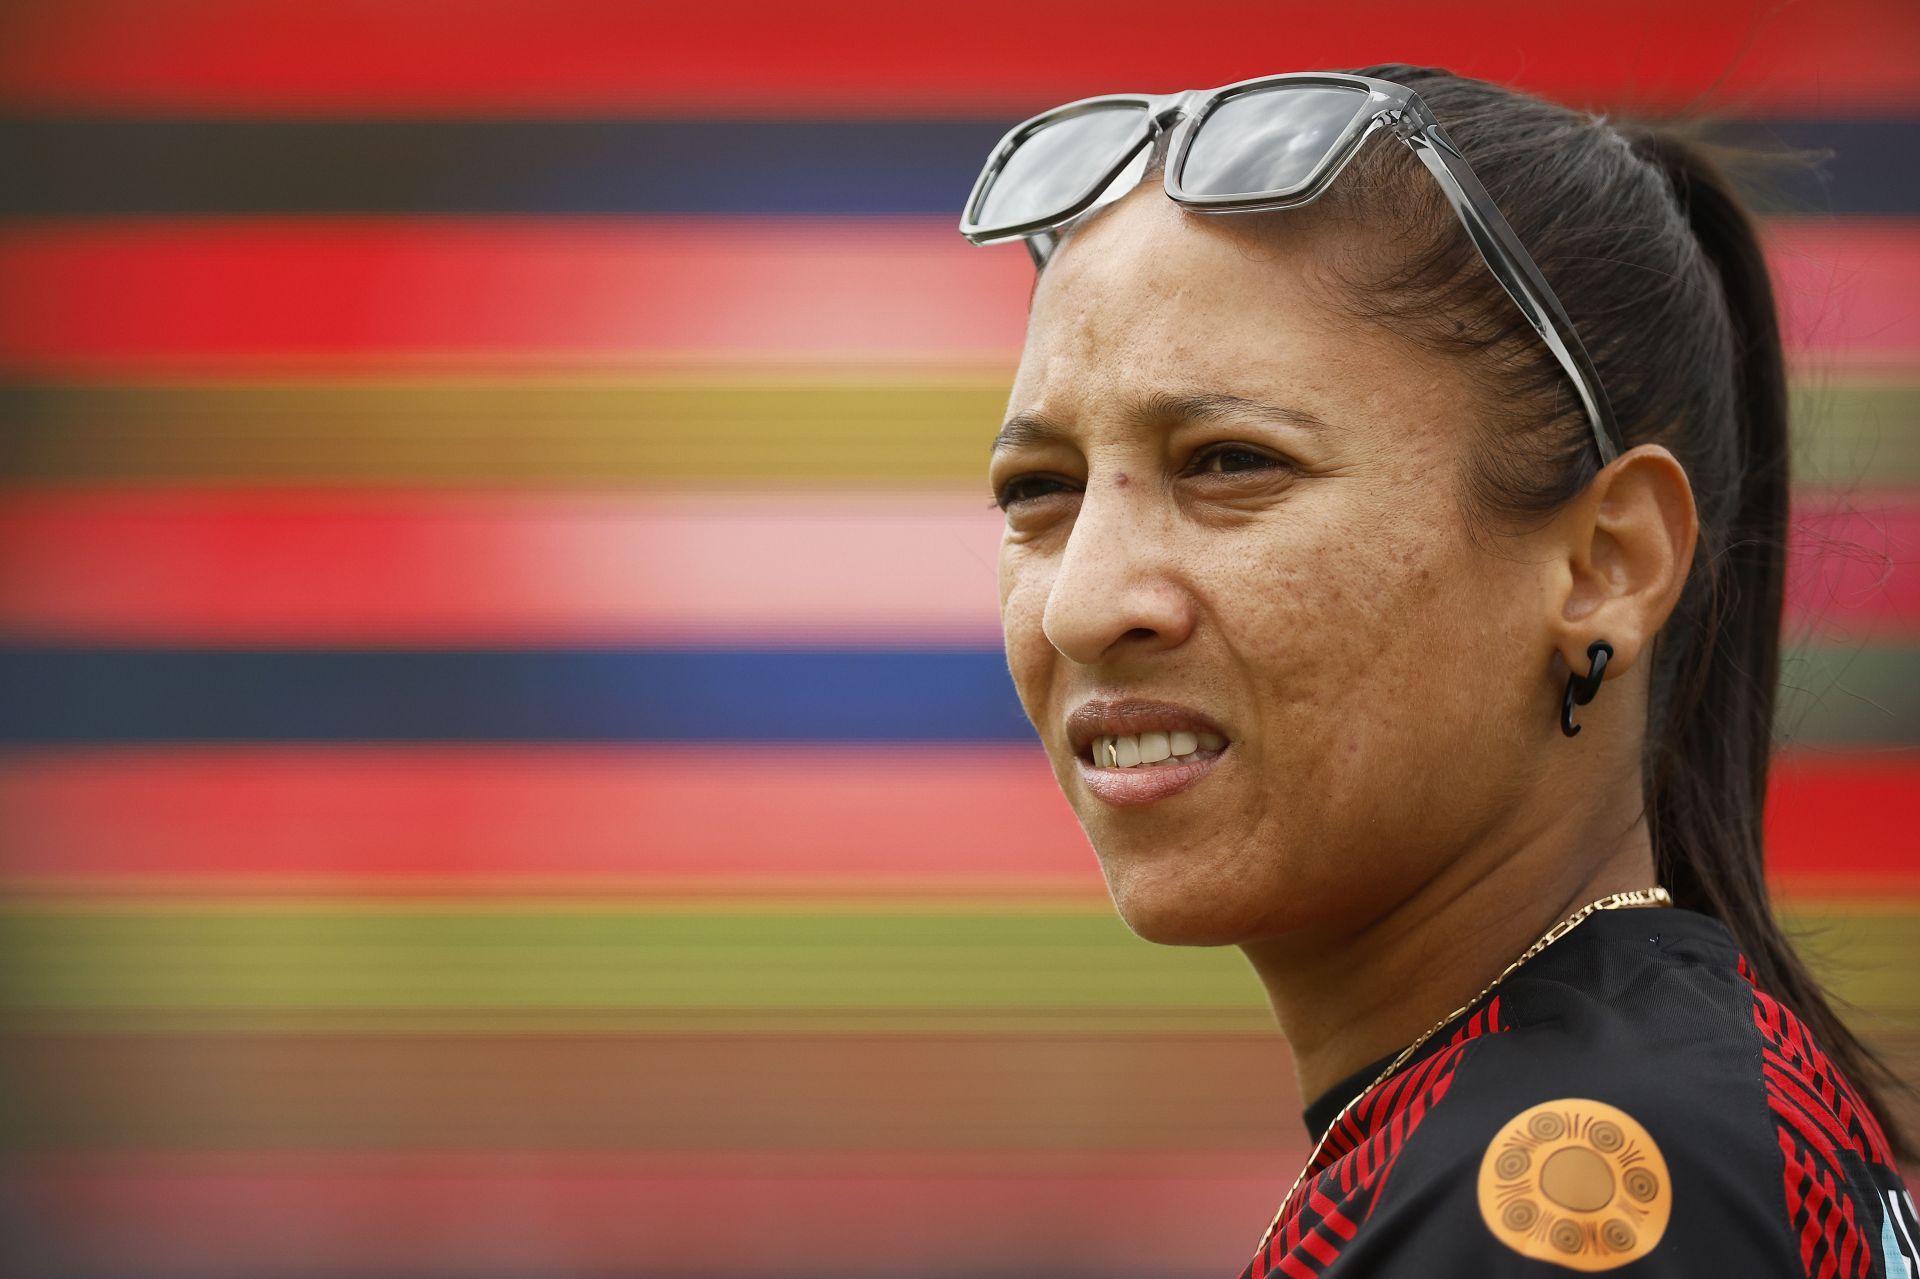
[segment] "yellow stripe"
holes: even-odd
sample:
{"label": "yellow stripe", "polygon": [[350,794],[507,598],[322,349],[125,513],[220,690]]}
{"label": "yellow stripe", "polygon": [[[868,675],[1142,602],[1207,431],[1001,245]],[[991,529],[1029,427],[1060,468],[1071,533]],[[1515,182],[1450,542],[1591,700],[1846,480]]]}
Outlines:
{"label": "yellow stripe", "polygon": [[[43,384],[0,388],[0,417],[8,421],[6,482],[273,482],[526,485],[617,484],[707,487],[741,484],[979,485],[984,503],[988,449],[1008,404],[1012,365],[932,367],[697,369],[529,376],[227,381],[158,380],[131,385]],[[1796,388],[1796,480],[1804,484],[1890,486],[1920,484],[1920,369],[1823,375]]]}

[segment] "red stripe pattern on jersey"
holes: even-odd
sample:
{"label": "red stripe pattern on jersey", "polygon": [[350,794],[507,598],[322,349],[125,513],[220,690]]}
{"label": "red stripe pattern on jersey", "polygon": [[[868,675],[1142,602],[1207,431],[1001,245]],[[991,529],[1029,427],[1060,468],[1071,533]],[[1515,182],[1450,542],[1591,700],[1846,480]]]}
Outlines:
{"label": "red stripe pattern on jersey", "polygon": [[1753,1017],[1763,1039],[1762,1073],[1784,1160],[1784,1192],[1790,1227],[1798,1242],[1802,1264],[1808,1279],[1858,1279],[1868,1274],[1874,1258],[1840,1154],[1845,1150],[1865,1161],[1895,1167],[1882,1127],[1793,1013],[1759,987],[1746,956],[1738,960],[1739,972],[1753,988]]}
{"label": "red stripe pattern on jersey", "polygon": [[1337,1121],[1309,1169],[1305,1185],[1274,1232],[1239,1279],[1264,1279],[1268,1276],[1305,1279],[1322,1274],[1335,1261],[1377,1204],[1393,1165],[1406,1142],[1428,1112],[1445,1096],[1467,1043],[1508,1028],[1501,1018],[1499,996],[1483,1006],[1439,1050],[1403,1069]]}

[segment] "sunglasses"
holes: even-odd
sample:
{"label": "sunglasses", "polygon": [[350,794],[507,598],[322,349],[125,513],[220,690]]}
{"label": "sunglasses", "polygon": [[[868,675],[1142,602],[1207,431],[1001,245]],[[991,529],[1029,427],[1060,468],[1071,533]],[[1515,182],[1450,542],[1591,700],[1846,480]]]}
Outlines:
{"label": "sunglasses", "polygon": [[[1058,227],[1123,195],[1135,186],[1153,158],[1165,154],[1164,186],[1167,196],[1190,209],[1219,212],[1300,206],[1321,195],[1370,135],[1382,127],[1407,145],[1436,179],[1489,268],[1566,371],[1590,422],[1603,465],[1625,448],[1597,373],[1571,322],[1515,232],[1424,102],[1412,89],[1382,79],[1334,72],[1305,72],[1263,76],[1211,89],[1169,94],[1110,94],[1076,100],[1034,116],[1011,129],[995,147],[967,199],[959,230],[976,246],[1024,237],[1038,271],[1061,241]],[[1116,181],[1132,160],[1129,180]]]}

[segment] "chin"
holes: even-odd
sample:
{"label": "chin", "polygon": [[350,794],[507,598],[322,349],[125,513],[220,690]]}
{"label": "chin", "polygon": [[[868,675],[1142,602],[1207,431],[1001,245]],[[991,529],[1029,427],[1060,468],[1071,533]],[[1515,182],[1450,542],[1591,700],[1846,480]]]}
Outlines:
{"label": "chin", "polygon": [[1184,876],[1136,875],[1108,876],[1109,888],[1117,913],[1130,930],[1145,941],[1172,946],[1219,946],[1235,944],[1261,935],[1271,929],[1258,894],[1224,891],[1220,885],[1192,881]]}

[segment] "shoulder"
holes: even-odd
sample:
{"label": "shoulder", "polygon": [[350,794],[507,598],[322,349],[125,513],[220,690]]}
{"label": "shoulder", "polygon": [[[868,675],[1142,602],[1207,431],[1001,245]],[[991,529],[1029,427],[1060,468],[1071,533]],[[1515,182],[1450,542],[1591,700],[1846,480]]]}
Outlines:
{"label": "shoulder", "polygon": [[1605,1016],[1512,1026],[1473,1045],[1455,1072],[1449,1095],[1411,1139],[1375,1214],[1383,1238],[1449,1237],[1454,1263],[1491,1274],[1540,1275],[1556,1269],[1598,1271],[1634,1265],[1636,1275],[1699,1275],[1724,1267],[1746,1276],[1800,1275],[1781,1198],[1780,1163],[1755,1073],[1719,1058],[1717,1043],[1703,1053],[1671,1051],[1656,1043],[1624,1044],[1615,1032],[1594,1037]]}
{"label": "shoulder", "polygon": [[1796,1019],[1757,987],[1723,930],[1634,911],[1646,919],[1611,919],[1586,942],[1504,985],[1493,1030],[1463,1045],[1445,1097],[1410,1136],[1366,1223],[1379,1256],[1353,1273],[1391,1274],[1384,1256],[1421,1254],[1439,1272],[1528,1275],[1631,1267],[1632,1275],[1905,1275],[1913,1213],[1874,1120]]}

